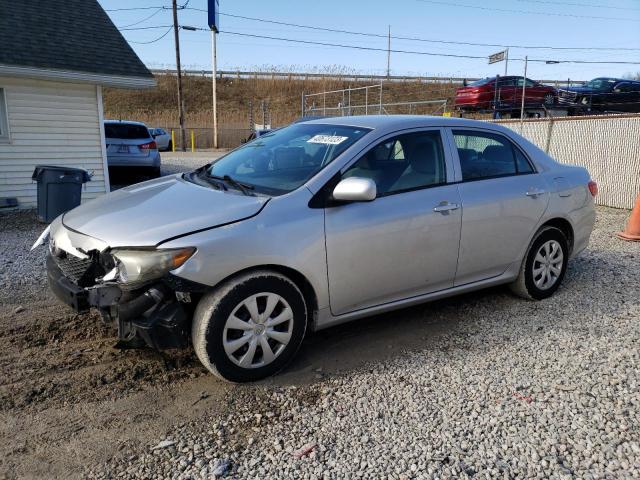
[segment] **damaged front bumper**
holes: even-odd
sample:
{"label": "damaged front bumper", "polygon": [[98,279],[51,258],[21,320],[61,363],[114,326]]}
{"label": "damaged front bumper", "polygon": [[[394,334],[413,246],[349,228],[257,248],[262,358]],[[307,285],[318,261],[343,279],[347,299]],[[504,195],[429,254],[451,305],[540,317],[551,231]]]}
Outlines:
{"label": "damaged front bumper", "polygon": [[[85,259],[69,256],[58,258],[49,253],[46,260],[49,286],[55,295],[64,303],[79,313],[86,313],[92,308],[98,309],[105,321],[117,326],[119,338],[125,341],[141,339],[149,346],[156,349],[179,348],[188,346],[192,312],[190,303],[186,303],[190,298],[190,292],[198,292],[206,287],[187,282],[169,274],[162,279],[134,290],[125,290],[115,283],[101,283],[84,287],[89,276],[91,285],[99,274],[105,272],[97,255]],[[182,290],[177,292],[176,286]]]}

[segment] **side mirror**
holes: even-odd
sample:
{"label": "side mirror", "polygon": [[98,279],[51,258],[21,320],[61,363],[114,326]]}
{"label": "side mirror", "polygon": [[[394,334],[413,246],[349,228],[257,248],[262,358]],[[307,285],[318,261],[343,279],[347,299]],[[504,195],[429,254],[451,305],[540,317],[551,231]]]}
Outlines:
{"label": "side mirror", "polygon": [[360,202],[371,201],[375,199],[377,194],[377,190],[375,182],[369,178],[352,177],[341,180],[333,190],[333,200]]}

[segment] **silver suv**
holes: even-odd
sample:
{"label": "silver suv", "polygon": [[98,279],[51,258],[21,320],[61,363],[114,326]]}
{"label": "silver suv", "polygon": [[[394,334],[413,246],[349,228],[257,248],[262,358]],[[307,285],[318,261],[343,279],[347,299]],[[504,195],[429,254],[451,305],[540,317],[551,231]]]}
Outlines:
{"label": "silver suv", "polygon": [[130,173],[135,169],[143,172],[148,176],[155,178],[161,176],[161,162],[157,144],[144,123],[129,121],[105,120],[104,125],[107,160],[108,166],[110,170],[117,168],[125,170]]}
{"label": "silver suv", "polygon": [[595,219],[594,196],[597,188],[585,168],[561,165],[525,139],[498,125],[468,120],[415,116],[368,116],[314,120],[273,131],[196,170],[127,187],[87,203],[57,218],[37,243],[50,237],[47,264],[50,286],[57,296],[80,313],[96,307],[124,341],[144,341],[155,349],[192,345],[205,368],[227,380],[241,382],[259,379],[279,371],[293,358],[307,332],[385,311],[498,284],[508,284],[519,296],[538,300],[550,297],[560,285],[570,258],[586,248]]}

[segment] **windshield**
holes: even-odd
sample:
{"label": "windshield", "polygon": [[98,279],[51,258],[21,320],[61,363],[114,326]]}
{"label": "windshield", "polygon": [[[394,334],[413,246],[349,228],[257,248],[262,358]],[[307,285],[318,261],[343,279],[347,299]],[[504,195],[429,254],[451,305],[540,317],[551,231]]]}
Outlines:
{"label": "windshield", "polygon": [[597,78],[592,80],[585,83],[584,86],[587,87],[598,90],[603,89],[609,89],[611,85],[615,84],[617,82],[615,79],[601,78]]}
{"label": "windshield", "polygon": [[487,78],[479,80],[478,80],[468,84],[469,87],[474,87],[486,85],[494,81],[494,78]]}
{"label": "windshield", "polygon": [[363,128],[337,125],[303,124],[295,124],[290,126],[265,134],[229,153],[211,165],[205,172],[208,176],[223,177],[228,176],[263,193],[277,195],[289,192],[302,185],[364,135],[371,130]]}

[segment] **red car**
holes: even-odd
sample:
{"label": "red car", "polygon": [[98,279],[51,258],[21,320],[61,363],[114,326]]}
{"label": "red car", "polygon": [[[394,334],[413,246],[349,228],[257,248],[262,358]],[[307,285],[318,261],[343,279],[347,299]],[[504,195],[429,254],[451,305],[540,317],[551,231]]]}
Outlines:
{"label": "red car", "polygon": [[530,108],[540,108],[544,105],[548,107],[553,106],[558,95],[555,88],[541,84],[527,78],[516,76],[499,77],[496,88],[496,77],[482,79],[474,82],[457,90],[455,100],[455,107],[460,110],[467,111],[489,110],[493,109],[494,101],[497,100],[496,105],[499,110],[519,109],[522,101],[523,79],[525,83],[525,107]]}

